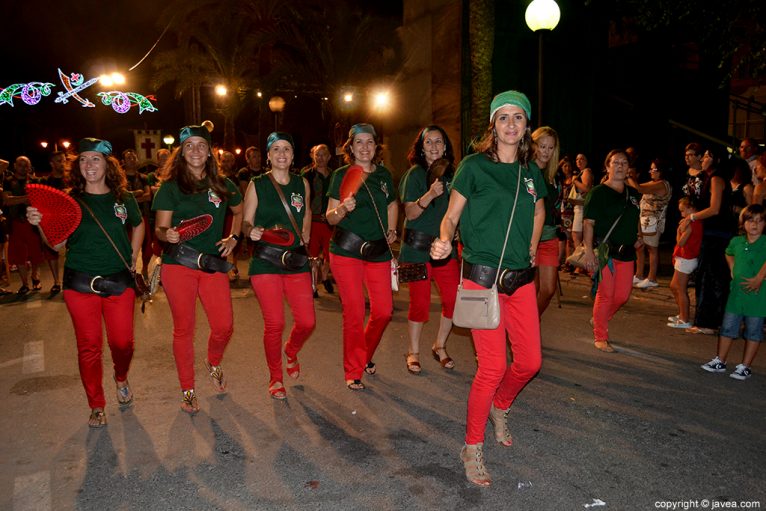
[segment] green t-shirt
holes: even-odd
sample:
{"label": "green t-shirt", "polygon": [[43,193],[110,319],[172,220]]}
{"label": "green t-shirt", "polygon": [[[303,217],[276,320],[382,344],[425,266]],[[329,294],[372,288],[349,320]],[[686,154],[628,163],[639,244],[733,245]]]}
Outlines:
{"label": "green t-shirt", "polygon": [[[584,208],[584,218],[594,220],[594,242],[603,240],[620,214],[623,214],[610,236],[608,242],[612,245],[632,245],[636,242],[639,227],[640,205],[640,194],[634,189],[625,184],[625,191],[619,192],[604,184],[600,184],[594,187],[586,196]],[[626,191],[628,196],[626,201]]]}
{"label": "green t-shirt", "polygon": [[[92,275],[110,275],[126,269],[125,265],[96,222],[84,207],[80,206],[82,211],[81,223],[68,239],[65,267]],[[142,223],[142,216],[137,202],[130,192],[124,194],[121,201],[116,201],[114,194],[110,193],[96,195],[86,193],[76,198],[88,205],[104,227],[126,261],[131,264],[132,250],[128,232],[128,226],[136,227]]]}
{"label": "green t-shirt", "polygon": [[560,182],[551,183],[546,180],[545,183],[547,194],[544,200],[545,212],[545,219],[542,233],[540,241],[546,241],[556,238],[558,225],[557,206],[557,201],[560,194]]}
{"label": "green t-shirt", "polygon": [[[449,202],[449,190],[452,182],[448,181],[445,185],[445,190],[443,194],[431,201],[418,218],[404,221],[404,230],[410,229],[426,233],[438,237],[442,220],[447,210]],[[415,202],[428,191],[427,172],[418,164],[409,169],[400,182],[399,187],[399,195],[401,203]],[[430,259],[428,251],[420,251],[402,242],[399,257],[400,262],[427,263]]]}
{"label": "green t-shirt", "polygon": [[[465,157],[460,163],[451,188],[460,193],[467,201],[460,218],[460,236],[464,246],[463,257],[469,263],[497,267],[513,207],[520,167],[519,162],[509,163],[497,163],[492,161],[482,152]],[[547,192],[542,174],[534,162],[529,162],[526,168],[521,169],[521,188],[518,195],[518,201],[504,257],[501,266],[510,269],[523,269],[530,266],[529,251],[533,228],[535,206],[537,201],[545,198]]]}
{"label": "green t-shirt", "polygon": [[324,218],[327,208],[328,201],[327,192],[332,174],[332,170],[328,169],[328,175],[324,176],[313,167],[308,167],[301,172],[301,176],[309,182],[311,194],[311,200],[310,209],[313,215],[320,215]]}
{"label": "green t-shirt", "polygon": [[748,243],[746,236],[737,236],[731,239],[724,254],[734,257],[733,278],[730,285],[730,292],[725,311],[727,312],[748,317],[766,317],[766,284],[762,284],[757,293],[747,293],[741,286],[744,279],[754,277],[766,261],[766,236],[762,235],[753,243]]}
{"label": "green t-shirt", "polygon": [[[294,233],[295,239],[290,247],[281,247],[277,248],[294,250],[300,247],[300,233],[296,233],[285,210],[280,198],[269,177],[271,172],[252,178],[258,200],[258,205],[253,219],[248,219],[252,224],[268,229],[278,225]],[[289,184],[280,186],[299,228],[303,226],[303,222],[306,212],[306,203],[304,179],[291,173]],[[290,274],[310,271],[308,263],[298,270],[290,270],[282,268],[260,258],[252,257],[250,261],[249,270],[249,275],[262,274]]]}
{"label": "green t-shirt", "polygon": [[[356,206],[354,210],[346,215],[338,224],[340,228],[350,231],[367,241],[385,239],[385,231],[389,230],[387,210],[388,205],[396,200],[395,190],[390,171],[381,165],[377,165],[374,171],[367,175],[366,181],[355,194]],[[327,193],[328,197],[340,200],[340,186],[349,167],[348,165],[336,170],[332,175],[329,189]],[[340,247],[332,240],[330,244],[330,252],[338,255],[360,259],[360,255],[347,252]],[[375,262],[389,261],[392,255],[387,251],[380,256],[371,260]],[[371,199],[370,194],[374,197],[374,205]]]}
{"label": "green t-shirt", "polygon": [[[220,197],[210,189],[190,194],[182,193],[175,180],[163,182],[155,195],[152,206],[152,211],[173,211],[171,226],[175,227],[182,221],[207,213],[213,216],[213,224],[204,232],[186,243],[189,246],[205,254],[219,255],[219,251],[216,245],[223,237],[224,220],[229,207],[239,205],[242,200],[239,190],[233,182],[226,177],[226,186],[230,197]],[[164,253],[162,263],[177,264],[175,260]]]}

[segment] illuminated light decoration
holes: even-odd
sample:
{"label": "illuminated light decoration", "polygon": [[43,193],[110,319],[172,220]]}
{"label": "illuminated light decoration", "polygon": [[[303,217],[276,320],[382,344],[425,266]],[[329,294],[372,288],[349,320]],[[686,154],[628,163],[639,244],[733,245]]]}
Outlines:
{"label": "illuminated light decoration", "polygon": [[102,104],[107,105],[111,105],[115,112],[123,114],[128,112],[132,106],[138,106],[140,114],[146,111],[151,112],[157,111],[157,109],[151,102],[151,100],[157,101],[154,96],[144,96],[133,92],[109,91],[107,92],[101,92],[97,94],[101,99]]}
{"label": "illuminated light decoration", "polygon": [[57,103],[67,104],[70,97],[81,103],[83,107],[96,107],[90,100],[81,97],[78,93],[98,82],[100,78],[93,78],[84,83],[84,76],[78,73],[73,73],[69,76],[65,75],[59,67],[58,71],[59,77],[67,92],[58,92],[58,97],[54,100]]}
{"label": "illuminated light decoration", "polygon": [[30,82],[28,83],[13,84],[4,89],[0,89],[0,105],[7,104],[13,107],[13,101],[14,97],[20,97],[25,104],[32,105],[38,104],[42,97],[50,95],[51,89],[55,85],[51,83],[37,82]]}

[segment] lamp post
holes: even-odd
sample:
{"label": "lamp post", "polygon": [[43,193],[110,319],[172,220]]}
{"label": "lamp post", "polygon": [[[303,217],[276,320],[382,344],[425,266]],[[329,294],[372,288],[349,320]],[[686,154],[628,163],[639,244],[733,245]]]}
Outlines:
{"label": "lamp post", "polygon": [[278,131],[278,126],[279,114],[283,112],[286,102],[282,97],[278,96],[274,96],[269,99],[268,105],[270,110],[274,113],[275,125],[274,131]]}
{"label": "lamp post", "polygon": [[546,31],[552,31],[557,25],[560,19],[560,10],[555,0],[533,0],[526,9],[525,16],[526,23],[531,30],[538,33],[538,97],[537,120],[538,126],[542,125],[542,108],[543,86],[543,33]]}

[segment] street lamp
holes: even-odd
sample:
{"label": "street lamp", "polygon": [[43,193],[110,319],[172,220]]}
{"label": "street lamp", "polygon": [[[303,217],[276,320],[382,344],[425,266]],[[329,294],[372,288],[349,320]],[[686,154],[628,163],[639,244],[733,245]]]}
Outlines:
{"label": "street lamp", "polygon": [[102,86],[107,87],[111,87],[114,85],[121,85],[125,84],[126,80],[124,75],[115,71],[110,74],[103,74],[99,76],[99,81]]}
{"label": "street lamp", "polygon": [[282,97],[278,96],[274,96],[269,99],[268,105],[270,110],[274,113],[275,121],[275,131],[278,131],[278,122],[279,114],[283,112],[286,102]]}
{"label": "street lamp", "polygon": [[168,134],[163,137],[163,142],[167,145],[168,149],[172,149],[172,146],[175,141],[175,139],[173,135]]}
{"label": "street lamp", "polygon": [[46,149],[48,146],[48,142],[46,141],[41,141],[40,144],[43,149]]}
{"label": "street lamp", "polygon": [[62,142],[62,146],[66,149],[64,150],[68,150],[71,144],[69,141],[65,140],[63,140]]}
{"label": "street lamp", "polygon": [[528,26],[533,32],[538,32],[538,97],[537,120],[538,126],[542,125],[542,107],[543,85],[543,33],[546,31],[552,31],[557,25],[560,19],[560,10],[555,0],[534,0],[528,6],[525,13],[525,19]]}
{"label": "street lamp", "polygon": [[215,86],[215,92],[219,97],[223,97],[227,95],[228,91],[226,86],[222,84],[219,84]]}

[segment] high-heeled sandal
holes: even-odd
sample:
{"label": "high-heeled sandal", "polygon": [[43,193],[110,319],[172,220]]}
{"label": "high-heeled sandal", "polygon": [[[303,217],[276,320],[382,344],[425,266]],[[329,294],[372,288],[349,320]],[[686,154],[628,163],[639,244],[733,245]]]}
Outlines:
{"label": "high-heeled sandal", "polygon": [[418,375],[420,374],[422,369],[419,360],[419,353],[408,353],[405,355],[406,361],[407,369],[411,374]]}
{"label": "high-heeled sandal", "polygon": [[187,413],[193,415],[197,413],[200,409],[195,393],[194,389],[183,390],[182,393],[181,409]]}
{"label": "high-heeled sandal", "polygon": [[269,383],[269,388],[268,390],[270,395],[273,399],[280,400],[284,400],[287,398],[286,391],[285,387],[281,381],[273,381]]}
{"label": "high-heeled sandal", "polygon": [[355,380],[346,380],[346,384],[349,389],[354,391],[363,390],[366,388],[362,381],[358,379],[353,379]]}
{"label": "high-heeled sandal", "polygon": [[483,443],[471,445],[464,445],[461,451],[460,456],[463,462],[467,480],[472,483],[482,487],[488,487],[491,483],[491,478],[484,465],[483,452]]}
{"label": "high-heeled sandal", "polygon": [[107,425],[107,420],[106,415],[103,409],[96,408],[91,410],[91,413],[89,417],[88,424],[89,428],[99,428],[103,427]]}
{"label": "high-heeled sandal", "polygon": [[215,389],[219,393],[226,393],[226,380],[221,365],[216,366],[212,365],[209,361],[205,360],[205,366],[209,374],[210,379]]}
{"label": "high-heeled sandal", "polygon": [[365,372],[370,375],[374,375],[376,373],[377,369],[376,370],[376,365],[374,362],[370,361],[371,362],[368,362],[365,368]]}
{"label": "high-heeled sandal", "polygon": [[[448,355],[445,347],[432,346],[432,354],[435,360],[439,362],[444,369],[454,369],[455,365],[454,361]],[[442,358],[438,352],[444,351],[444,358]]]}
{"label": "high-heeled sandal", "polygon": [[[118,382],[114,376],[114,380],[116,385],[117,399],[119,404],[126,407],[131,405],[133,401],[133,394],[131,390],[127,379],[123,382]],[[120,383],[124,384],[121,387]]]}
{"label": "high-heeled sandal", "polygon": [[489,418],[494,428],[496,441],[502,445],[509,447],[513,444],[512,435],[507,423],[507,417],[511,407],[505,410],[497,408],[492,404],[490,411]]}
{"label": "high-heeled sandal", "polygon": [[300,375],[300,364],[298,361],[297,356],[291,358],[285,351],[286,363],[286,371],[288,376],[294,379],[298,379]]}

